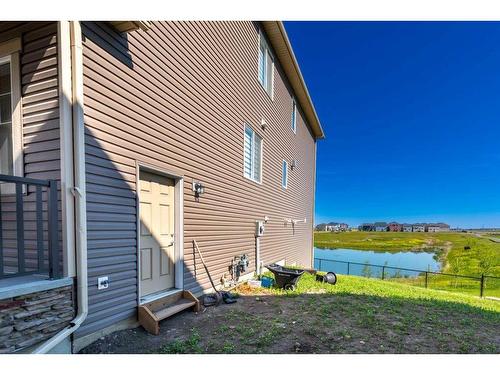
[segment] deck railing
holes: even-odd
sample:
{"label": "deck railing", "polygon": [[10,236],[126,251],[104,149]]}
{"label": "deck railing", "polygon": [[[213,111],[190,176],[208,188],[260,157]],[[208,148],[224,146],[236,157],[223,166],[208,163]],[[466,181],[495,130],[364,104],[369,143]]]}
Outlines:
{"label": "deck railing", "polygon": [[53,180],[44,180],[18,177],[0,174],[0,279],[9,277],[22,276],[34,274],[46,275],[54,279],[61,277],[59,246],[58,209],[57,182]]}

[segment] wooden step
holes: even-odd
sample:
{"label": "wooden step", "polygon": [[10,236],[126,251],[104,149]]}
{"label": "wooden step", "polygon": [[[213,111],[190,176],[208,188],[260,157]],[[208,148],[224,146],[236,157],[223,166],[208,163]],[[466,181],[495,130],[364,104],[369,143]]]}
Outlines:
{"label": "wooden step", "polygon": [[186,309],[191,308],[196,312],[200,310],[200,301],[190,292],[186,290],[182,291],[178,291],[156,300],[139,306],[139,323],[150,333],[157,335],[159,334],[159,323],[160,321],[169,317]]}
{"label": "wooden step", "polygon": [[196,302],[189,300],[185,299],[181,299],[174,304],[161,310],[157,311],[154,313],[158,320],[162,320],[171,316],[175,314],[191,307],[195,305],[197,303]]}

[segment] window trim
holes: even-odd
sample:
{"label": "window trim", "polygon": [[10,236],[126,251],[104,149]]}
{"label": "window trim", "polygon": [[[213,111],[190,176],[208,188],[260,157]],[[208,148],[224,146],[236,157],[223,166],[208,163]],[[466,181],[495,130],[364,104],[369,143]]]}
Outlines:
{"label": "window trim", "polygon": [[[282,179],[281,184],[283,189],[287,189],[288,187],[288,162],[284,159],[283,158],[282,167]],[[286,173],[283,172],[285,171]],[[284,181],[284,185],[283,183]]]}
{"label": "window trim", "polygon": [[[12,136],[13,160],[13,175],[19,177],[24,177],[23,135],[22,112],[21,79],[20,64],[21,38],[15,38],[0,44],[0,63],[10,63],[11,93]],[[10,194],[12,190],[3,188],[2,193]],[[14,192],[13,186],[12,193]]]}
{"label": "window trim", "polygon": [[297,104],[294,97],[292,97],[292,112],[291,117],[292,115],[291,127],[294,134],[297,134]]}
{"label": "window trim", "polygon": [[[253,128],[249,123],[244,123],[243,126],[243,177],[258,184],[262,185],[263,179],[263,158],[264,140]],[[255,136],[259,137],[261,142],[260,153],[260,159],[259,157],[260,165],[260,175],[258,180],[251,177],[254,173],[254,164],[253,164],[255,153],[255,148],[252,148],[251,153],[251,166],[250,177],[245,174],[245,143],[246,129],[249,128],[252,132],[252,142],[255,142]]]}
{"label": "window trim", "polygon": [[261,86],[273,102],[274,100],[274,73],[275,59],[273,54],[270,49],[269,44],[265,36],[264,35],[262,30],[259,30],[258,49],[259,49],[258,57],[260,54],[260,48],[263,43],[265,51],[264,58],[264,77],[267,77],[267,59],[269,55],[271,62],[271,68],[270,87],[270,91],[269,93],[265,85],[266,82],[261,82],[259,72],[260,62],[258,59],[257,66],[257,78]]}

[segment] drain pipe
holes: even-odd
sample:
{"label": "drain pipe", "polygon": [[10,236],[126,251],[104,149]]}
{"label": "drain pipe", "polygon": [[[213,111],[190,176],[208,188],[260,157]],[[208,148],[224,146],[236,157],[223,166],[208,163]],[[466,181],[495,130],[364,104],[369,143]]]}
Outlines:
{"label": "drain pipe", "polygon": [[88,291],[87,268],[87,242],[86,209],[85,168],[83,100],[83,65],[81,27],[79,21],[59,21],[59,27],[60,33],[58,43],[70,43],[70,51],[66,48],[67,53],[71,52],[71,67],[67,66],[62,68],[71,68],[72,94],[71,92],[73,130],[75,186],[72,190],[76,200],[75,209],[75,232],[77,283],[77,296],[78,312],[76,317],[71,321],[70,325],[36,348],[32,353],[47,353],[66,338],[78,329],[86,318],[88,313]]}

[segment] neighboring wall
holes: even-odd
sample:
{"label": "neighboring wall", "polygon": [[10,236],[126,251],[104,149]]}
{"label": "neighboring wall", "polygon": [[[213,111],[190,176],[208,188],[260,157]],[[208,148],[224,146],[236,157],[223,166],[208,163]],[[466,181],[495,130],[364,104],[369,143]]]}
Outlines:
{"label": "neighboring wall", "polygon": [[[136,160],[184,175],[184,230],[185,288],[197,293],[210,285],[199,258],[194,262],[193,238],[198,241],[213,278],[217,282],[229,266],[233,256],[245,253],[250,256],[250,269],[255,270],[255,221],[270,216],[261,245],[262,259],[265,264],[284,259],[288,262],[311,266],[314,181],[314,139],[299,112],[296,136],[291,129],[292,95],[283,73],[276,63],[274,73],[274,102],[269,97],[257,79],[259,35],[257,22],[154,22],[150,30],[119,34],[106,23],[83,23],[84,45],[84,98],[86,137],[89,283],[89,316],[77,335],[83,336],[123,319],[135,316],[137,303],[136,226]],[[263,181],[259,184],[243,177],[243,127],[248,122],[263,138]],[[298,160],[298,167],[289,173],[288,190],[281,189],[282,160]],[[206,192],[196,201],[190,185],[193,179],[204,183]],[[110,285],[108,289],[97,291],[97,276],[109,275]],[[308,223],[285,224],[284,219],[304,220]],[[263,116],[268,124],[264,132],[259,126]]]}
{"label": "neighboring wall", "polygon": [[[57,22],[0,22],[0,42],[18,37],[22,39],[21,66],[22,113],[23,135],[24,177],[60,180],[59,120],[57,34]],[[17,267],[17,256],[15,206],[15,198],[11,196],[1,196],[1,207],[2,233],[6,271],[15,271]],[[24,203],[26,263],[28,267],[36,267],[36,242],[35,199],[34,188],[30,188],[28,194],[24,196]],[[47,249],[47,233],[45,232],[44,249]],[[46,203],[46,196],[44,192],[44,200]],[[46,220],[46,212],[43,219]]]}

